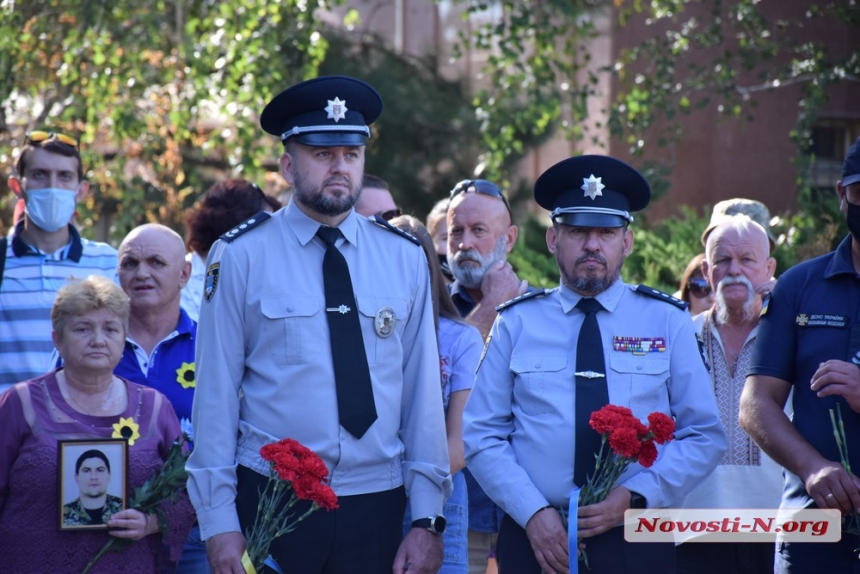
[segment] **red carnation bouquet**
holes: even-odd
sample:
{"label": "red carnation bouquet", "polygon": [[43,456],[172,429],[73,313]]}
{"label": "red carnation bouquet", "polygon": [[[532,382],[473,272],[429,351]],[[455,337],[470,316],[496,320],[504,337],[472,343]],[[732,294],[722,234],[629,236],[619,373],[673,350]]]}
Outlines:
{"label": "red carnation bouquet", "polygon": [[[320,508],[331,510],[338,507],[336,495],[327,483],[328,470],[322,460],[313,452],[294,439],[289,438],[263,446],[260,450],[262,458],[270,463],[270,475],[265,488],[261,495],[254,524],[246,534],[247,547],[242,559],[246,572],[252,574],[261,570],[269,555],[269,547],[275,539],[294,530],[301,521]],[[308,500],[312,502],[311,508],[295,519],[292,509],[299,500]]]}
{"label": "red carnation bouquet", "polygon": [[[586,506],[603,501],[618,479],[632,463],[637,462],[645,468],[651,467],[657,458],[656,444],[665,444],[674,438],[675,422],[664,413],[654,412],[648,415],[648,427],[635,417],[629,408],[609,404],[591,414],[589,425],[601,435],[601,446],[597,455],[594,473],[588,477],[586,483],[581,490],[579,498],[579,506]],[[580,559],[587,561],[586,554],[582,552]]]}

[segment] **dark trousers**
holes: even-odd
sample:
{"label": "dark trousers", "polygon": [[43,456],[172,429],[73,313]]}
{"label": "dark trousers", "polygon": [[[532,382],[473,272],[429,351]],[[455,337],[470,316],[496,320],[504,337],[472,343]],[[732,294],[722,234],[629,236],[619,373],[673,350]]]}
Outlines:
{"label": "dark trousers", "polygon": [[[396,554],[403,537],[402,526],[406,502],[405,489],[401,487],[388,491],[359,495],[338,497],[339,508],[333,511],[317,510],[299,524],[295,530],[277,539],[270,548],[270,554],[286,574],[346,574],[360,572],[364,574],[390,574]],[[268,478],[239,465],[237,473],[237,509],[243,531],[249,529],[255,518],[259,498]],[[301,516],[310,506],[309,502],[301,501],[291,509],[295,516]]]}
{"label": "dark trousers", "polygon": [[[584,562],[579,561],[579,571],[588,574],[673,574],[675,567],[675,549],[673,543],[629,543],[624,540],[623,527],[616,527],[600,535],[583,540],[588,557],[590,570],[586,569]],[[503,519],[500,528],[497,547],[497,555],[499,574],[541,574],[541,570],[524,529],[519,526],[513,519],[506,515]],[[576,560],[575,553],[569,559]]]}
{"label": "dark trousers", "polygon": [[774,572],[778,574],[860,574],[860,559],[855,551],[860,545],[857,535],[843,532],[841,541],[830,543],[778,543]]}
{"label": "dark trousers", "polygon": [[676,574],[771,574],[774,570],[774,563],[775,543],[704,543],[686,542],[676,547]]}

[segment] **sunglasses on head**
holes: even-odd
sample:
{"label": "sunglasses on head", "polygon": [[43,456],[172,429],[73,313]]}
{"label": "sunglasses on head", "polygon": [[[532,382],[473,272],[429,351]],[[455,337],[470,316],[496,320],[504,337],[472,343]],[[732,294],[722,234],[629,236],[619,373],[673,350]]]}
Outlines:
{"label": "sunglasses on head", "polygon": [[378,212],[374,215],[386,221],[390,221],[392,219],[401,215],[402,213],[399,208]]}
{"label": "sunglasses on head", "polygon": [[508,201],[498,186],[487,180],[477,179],[479,180],[463,180],[456,184],[450,193],[450,198],[454,198],[457,194],[464,193],[473,192],[501,199],[511,215],[511,209]]}
{"label": "sunglasses on head", "polygon": [[55,139],[64,144],[76,148],[78,147],[78,140],[71,136],[57,132],[37,131],[33,131],[25,135],[28,143],[38,144],[51,139]]}
{"label": "sunglasses on head", "polygon": [[706,279],[702,278],[690,278],[687,284],[688,289],[690,293],[698,298],[704,298],[711,294],[711,288]]}

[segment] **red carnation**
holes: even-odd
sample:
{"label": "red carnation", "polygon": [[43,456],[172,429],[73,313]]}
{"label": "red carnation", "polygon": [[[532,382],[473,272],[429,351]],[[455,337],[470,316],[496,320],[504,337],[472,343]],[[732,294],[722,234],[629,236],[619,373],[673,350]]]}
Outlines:
{"label": "red carnation", "polygon": [[640,448],[640,442],[636,430],[630,428],[622,427],[613,430],[609,435],[609,444],[613,451],[621,457],[626,458],[637,458]]}
{"label": "red carnation", "polygon": [[593,412],[589,420],[589,424],[593,428],[600,434],[606,434],[610,432],[614,429],[625,425],[633,416],[632,411],[628,408],[610,404],[603,407],[597,411]]}
{"label": "red carnation", "polygon": [[657,457],[657,449],[653,440],[649,440],[641,444],[641,448],[638,457],[638,461],[641,466],[648,468],[652,466]]}
{"label": "red carnation", "polygon": [[[301,521],[319,508],[330,510],[338,508],[336,495],[326,482],[328,470],[323,461],[312,451],[297,441],[289,438],[261,447],[260,456],[270,464],[270,477],[261,497],[253,527],[246,533],[248,558],[257,571],[261,571],[263,562],[269,554],[269,547],[274,539],[295,529]],[[302,515],[295,517],[291,510],[298,499],[314,502]]]}
{"label": "red carnation", "polygon": [[648,415],[648,419],[650,426],[650,430],[653,435],[654,440],[659,444],[664,444],[673,438],[675,429],[675,423],[670,417],[663,413],[655,412]]}

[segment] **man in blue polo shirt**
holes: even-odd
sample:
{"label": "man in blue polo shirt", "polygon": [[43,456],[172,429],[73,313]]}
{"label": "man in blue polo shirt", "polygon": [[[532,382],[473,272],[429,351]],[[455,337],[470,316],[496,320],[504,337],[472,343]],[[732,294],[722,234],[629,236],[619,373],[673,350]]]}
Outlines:
{"label": "man in blue polo shirt", "polygon": [[[808,508],[839,509],[845,515],[860,510],[860,479],[842,468],[829,413],[840,406],[846,434],[849,459],[853,468],[860,468],[860,324],[860,151],[860,138],[849,149],[837,187],[841,211],[846,217],[850,233],[833,252],[797,265],[780,277],[768,303],[764,308],[749,373],[741,399],[740,424],[764,451],[787,470],[781,506],[785,508]],[[855,550],[860,545],[857,534],[844,533],[839,543],[779,543],[773,570],[777,573],[805,573],[860,572],[860,565]],[[786,417],[783,408],[791,389],[793,393],[793,421]]]}
{"label": "man in blue polo shirt", "polygon": [[104,276],[116,281],[116,250],[107,244],[83,239],[72,223],[76,206],[89,192],[89,184],[84,180],[79,146],[76,139],[64,134],[41,131],[35,131],[28,134],[16,163],[16,174],[8,179],[9,187],[17,197],[25,201],[25,212],[9,238],[0,238],[0,392],[18,382],[32,378],[48,371],[54,349],[50,314],[57,291],[68,283],[70,277],[84,278],[90,275]]}
{"label": "man in blue polo shirt", "polygon": [[[122,358],[114,372],[125,379],[155,388],[168,398],[181,422],[183,430],[193,438],[190,417],[196,383],[195,348],[197,325],[180,306],[181,292],[191,274],[191,263],[185,259],[185,247],[182,238],[172,230],[160,224],[146,224],[133,229],[120,244],[118,265],[120,284],[130,299],[129,329]],[[187,540],[177,572],[181,573],[209,571],[204,544],[200,538],[199,528],[195,525]]]}

